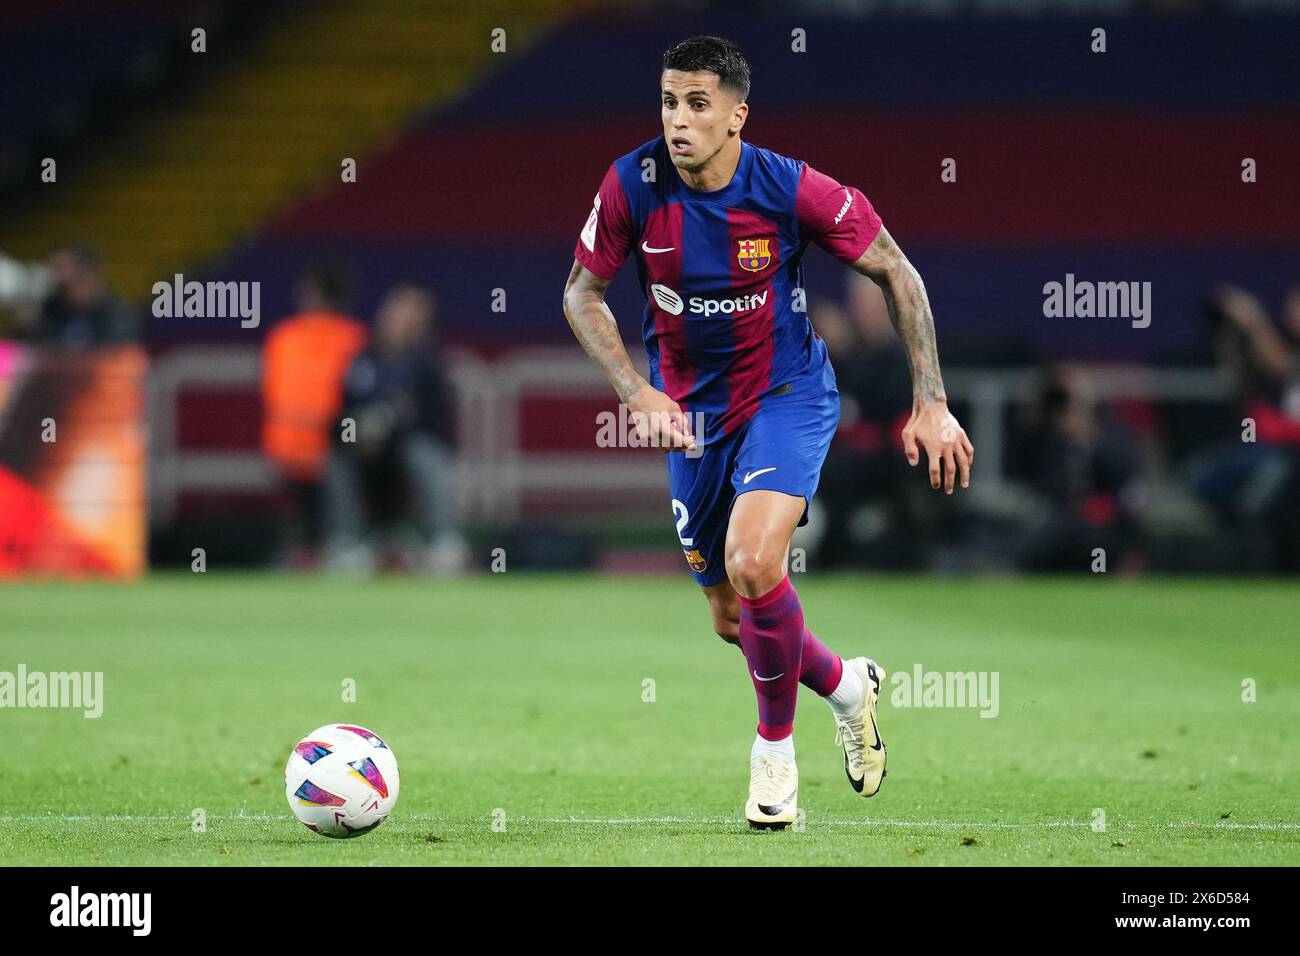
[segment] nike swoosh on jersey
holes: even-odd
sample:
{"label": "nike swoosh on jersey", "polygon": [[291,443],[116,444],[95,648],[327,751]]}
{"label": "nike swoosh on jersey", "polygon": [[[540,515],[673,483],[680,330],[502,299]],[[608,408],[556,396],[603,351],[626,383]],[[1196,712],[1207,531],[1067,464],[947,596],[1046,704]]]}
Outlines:
{"label": "nike swoosh on jersey", "polygon": [[771,677],[763,677],[757,674],[756,669],[754,672],[754,677],[761,682],[768,682],[776,680],[783,676],[785,672]]}
{"label": "nike swoosh on jersey", "polygon": [[747,473],[743,479],[743,484],[747,484],[754,478],[766,473],[777,470],[775,466],[774,466]]}
{"label": "nike swoosh on jersey", "polygon": [[654,254],[655,253],[662,253],[674,251],[676,247],[658,248],[652,248],[647,245],[645,241],[642,242],[641,247],[643,252]]}

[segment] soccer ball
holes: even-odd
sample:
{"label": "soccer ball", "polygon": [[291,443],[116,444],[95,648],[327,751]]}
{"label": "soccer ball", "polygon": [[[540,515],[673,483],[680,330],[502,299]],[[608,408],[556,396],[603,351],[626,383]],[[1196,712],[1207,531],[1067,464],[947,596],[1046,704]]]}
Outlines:
{"label": "soccer ball", "polygon": [[295,746],[289,758],[285,774],[286,798],[296,818],[314,832],[331,838],[351,838],[373,830],[386,819],[396,803],[399,790],[399,774],[395,756],[382,739],[365,728],[348,724],[327,724],[310,733]]}

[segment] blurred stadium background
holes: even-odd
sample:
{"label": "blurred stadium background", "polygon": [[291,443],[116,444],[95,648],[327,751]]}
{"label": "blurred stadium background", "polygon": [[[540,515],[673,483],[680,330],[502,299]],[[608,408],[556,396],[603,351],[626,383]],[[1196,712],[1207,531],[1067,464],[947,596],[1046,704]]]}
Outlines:
{"label": "blurred stadium background", "polygon": [[[801,534],[809,566],[959,571],[1086,570],[1102,546],[1111,572],[1296,573],[1300,561],[1300,87],[1294,2],[959,2],[574,3],[567,0],[228,2],[212,0],[29,0],[0,14],[0,575],[137,575],[149,567],[188,567],[200,546],[210,567],[484,569],[501,546],[511,565],[683,572],[658,453],[597,446],[597,415],[615,407],[610,390],[573,341],[559,306],[577,235],[607,163],[658,133],[655,79],[662,50],[692,32],[720,32],[741,43],[755,72],[747,139],[803,159],[864,190],[927,280],[950,397],[979,451],[972,493],[942,500],[903,467],[896,439],[911,393],[879,296],[814,248],[807,256],[811,318],[834,352],[845,408],[813,525]],[[1070,275],[1089,281],[1151,282],[1153,320],[1043,317],[1043,285]],[[180,272],[187,281],[260,282],[260,319],[156,317],[151,289]],[[389,451],[330,479],[343,414]],[[638,355],[641,301],[630,266],[610,290],[631,353]],[[378,549],[353,507],[359,489],[395,547]],[[1107,52],[1090,52],[1092,28],[1107,29]],[[385,391],[384,368],[416,369]],[[793,29],[806,30],[807,53],[791,52]],[[1257,161],[1257,182],[1243,182],[1244,159]],[[956,159],[956,182],[939,177],[947,157]],[[377,364],[358,364],[368,336]]]}

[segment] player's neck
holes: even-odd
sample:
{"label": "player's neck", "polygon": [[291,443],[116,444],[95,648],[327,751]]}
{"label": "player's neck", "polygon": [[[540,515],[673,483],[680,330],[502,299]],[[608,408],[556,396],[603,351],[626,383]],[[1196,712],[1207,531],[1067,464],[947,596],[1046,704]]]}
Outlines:
{"label": "player's neck", "polygon": [[730,184],[736,173],[741,158],[741,139],[737,137],[728,142],[700,168],[692,171],[677,169],[678,174],[687,186],[698,191],[711,192],[722,189]]}

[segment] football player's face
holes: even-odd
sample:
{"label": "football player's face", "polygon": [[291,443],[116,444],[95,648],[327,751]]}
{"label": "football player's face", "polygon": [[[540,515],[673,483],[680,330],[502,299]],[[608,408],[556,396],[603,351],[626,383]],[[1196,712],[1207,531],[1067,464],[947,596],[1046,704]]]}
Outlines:
{"label": "football player's face", "polygon": [[746,109],[729,90],[719,90],[719,77],[712,72],[667,70],[661,76],[661,114],[666,144],[675,167],[690,171],[702,167],[723,148],[729,138],[737,134],[743,122]]}

